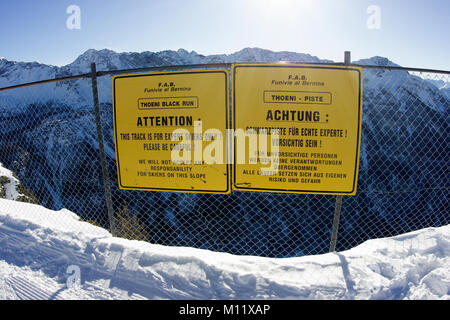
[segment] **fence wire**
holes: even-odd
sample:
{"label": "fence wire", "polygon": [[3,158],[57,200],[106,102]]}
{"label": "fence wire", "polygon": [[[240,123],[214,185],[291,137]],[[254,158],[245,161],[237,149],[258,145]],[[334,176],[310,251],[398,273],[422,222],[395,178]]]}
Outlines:
{"label": "fence wire", "polygon": [[[417,72],[379,68],[364,68],[363,91],[363,116],[358,190],[357,196],[344,196],[337,245],[338,252],[353,247],[369,239],[392,236],[421,228],[442,226],[450,223],[449,204],[449,120],[450,90],[448,73]],[[227,195],[118,190],[113,131],[111,93],[111,75],[99,75],[100,108],[108,170],[110,174],[111,194],[117,236],[170,246],[186,246],[236,254],[275,257],[287,257],[327,253],[329,248],[335,202],[335,196],[246,192],[233,192]],[[57,210],[66,208],[78,214],[82,219],[109,229],[92,96],[91,81],[88,77],[0,91],[0,164],[15,172],[31,199],[46,207]]]}

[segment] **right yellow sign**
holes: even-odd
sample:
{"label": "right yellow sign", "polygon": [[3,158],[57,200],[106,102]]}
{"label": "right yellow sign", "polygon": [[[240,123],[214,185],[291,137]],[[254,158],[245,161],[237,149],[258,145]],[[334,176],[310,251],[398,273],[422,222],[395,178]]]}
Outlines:
{"label": "right yellow sign", "polygon": [[233,189],[247,191],[356,195],[361,131],[362,99],[362,69],[357,67],[279,64],[237,64],[232,66],[233,84],[233,98],[234,156]]}

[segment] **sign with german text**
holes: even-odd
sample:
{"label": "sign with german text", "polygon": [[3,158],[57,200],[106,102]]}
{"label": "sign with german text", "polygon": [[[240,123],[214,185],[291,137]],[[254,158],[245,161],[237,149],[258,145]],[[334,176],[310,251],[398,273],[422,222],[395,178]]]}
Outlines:
{"label": "sign with german text", "polygon": [[[233,126],[235,130],[241,129],[246,140],[239,142],[239,136],[235,134],[234,147],[233,190],[276,192],[356,195],[360,146],[362,103],[362,69],[355,67],[312,65],[274,64],[237,64],[232,66],[233,80]],[[239,147],[246,143],[261,142],[261,134],[268,135],[271,148],[263,153],[259,147],[247,148],[245,160]]]}
{"label": "sign with german text", "polygon": [[229,122],[228,112],[229,78],[227,70],[199,70],[174,72],[121,75],[113,77],[113,114],[118,181],[120,189],[187,192],[220,193],[229,193],[231,189],[230,180],[230,170],[226,160],[227,153],[226,134]]}

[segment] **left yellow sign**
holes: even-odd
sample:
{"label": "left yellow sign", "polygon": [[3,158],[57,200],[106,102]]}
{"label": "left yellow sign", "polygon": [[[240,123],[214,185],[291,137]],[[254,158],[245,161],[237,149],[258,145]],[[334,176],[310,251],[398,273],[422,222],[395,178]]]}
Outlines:
{"label": "left yellow sign", "polygon": [[227,70],[199,70],[174,72],[120,75],[113,77],[113,109],[116,159],[118,174],[119,189],[165,191],[207,193],[230,193],[230,168],[226,161],[227,153],[226,134],[229,122],[228,113],[229,75]]}

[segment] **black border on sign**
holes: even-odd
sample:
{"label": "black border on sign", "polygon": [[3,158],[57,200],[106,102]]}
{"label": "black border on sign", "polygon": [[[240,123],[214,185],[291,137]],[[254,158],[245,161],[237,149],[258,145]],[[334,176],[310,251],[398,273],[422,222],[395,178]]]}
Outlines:
{"label": "black border on sign", "polygon": [[[293,104],[300,105],[304,104],[321,105],[331,105],[332,103],[332,93],[330,92],[307,91],[292,91],[274,90],[264,90],[263,93],[263,102],[266,103],[272,103],[277,104],[275,103],[284,104]],[[265,101],[265,96],[266,92],[281,92],[304,93],[322,93],[320,94],[326,93],[330,95],[330,103],[321,103],[301,102],[275,102]]]}
{"label": "black border on sign", "polygon": [[313,194],[351,194],[355,191],[356,185],[357,168],[358,168],[357,164],[359,159],[359,154],[361,134],[360,130],[361,124],[361,112],[362,104],[361,106],[362,92],[362,75],[359,69],[350,67],[341,67],[325,66],[311,65],[309,66],[305,65],[301,66],[289,65],[261,65],[237,64],[234,65],[232,74],[233,78],[233,129],[236,125],[236,70],[239,68],[292,68],[315,69],[324,69],[343,70],[347,71],[349,70],[358,72],[359,76],[358,111],[357,136],[357,145],[355,159],[354,177],[353,182],[353,187],[351,191],[329,191],[307,190],[285,189],[260,188],[246,187],[236,187],[236,141],[234,141],[233,154],[234,154],[233,179],[233,190],[253,191],[276,192],[310,193]]}
{"label": "black border on sign", "polygon": [[[179,97],[167,97],[147,98],[138,98],[138,110],[152,110],[171,109],[178,109],[182,110],[189,109],[195,109],[199,108],[199,98],[196,96],[183,96]],[[159,107],[141,108],[139,106],[139,102],[140,100],[151,99],[169,99],[171,98],[179,99],[182,98],[195,98],[197,102],[197,106],[195,107]]]}
{"label": "black border on sign", "polygon": [[[116,109],[116,98],[115,94],[116,90],[116,79],[138,77],[161,76],[167,75],[188,74],[195,74],[218,73],[223,73],[225,77],[225,111],[226,129],[229,130],[228,105],[228,94],[229,96],[228,88],[229,82],[227,70],[210,70],[205,71],[191,71],[169,72],[149,74],[142,74],[120,75],[113,77],[113,113],[114,129],[115,139],[117,136]],[[118,144],[115,142],[116,157],[117,169],[119,186],[124,189],[148,191],[187,192],[217,193],[224,194],[231,192],[230,177],[230,165],[226,163],[227,181],[227,186],[226,190],[211,190],[189,189],[161,188],[159,188],[124,186],[121,181]]]}

